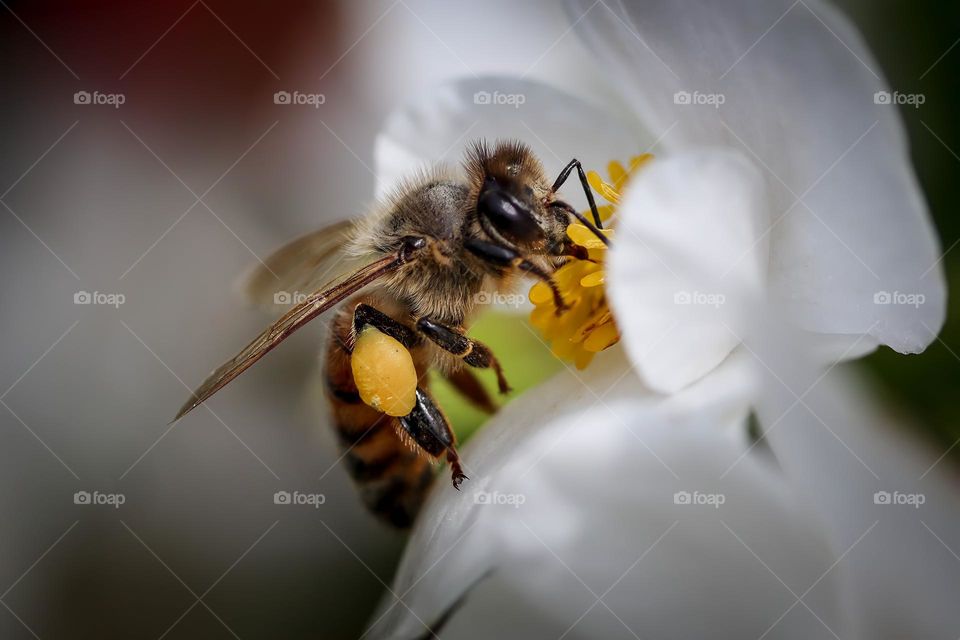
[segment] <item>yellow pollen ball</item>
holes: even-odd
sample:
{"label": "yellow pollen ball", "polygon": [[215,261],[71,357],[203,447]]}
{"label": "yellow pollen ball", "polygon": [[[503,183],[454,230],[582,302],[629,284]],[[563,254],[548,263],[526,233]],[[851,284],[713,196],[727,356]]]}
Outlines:
{"label": "yellow pollen ball", "polygon": [[413,410],[416,400],[417,373],[410,353],[399,341],[369,325],[361,330],[356,339],[351,359],[351,364],[354,380],[362,400],[369,406],[390,416],[399,417],[406,416]]}

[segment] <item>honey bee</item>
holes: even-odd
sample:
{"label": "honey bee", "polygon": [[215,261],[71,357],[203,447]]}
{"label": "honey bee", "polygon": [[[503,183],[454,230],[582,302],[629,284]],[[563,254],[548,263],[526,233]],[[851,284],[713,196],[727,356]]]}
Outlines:
{"label": "honey bee", "polygon": [[[446,458],[455,489],[466,479],[449,422],[429,392],[425,377],[432,368],[444,374],[468,400],[490,413],[497,408],[470,369],[493,369],[501,394],[511,390],[499,362],[487,346],[465,335],[479,300],[488,299],[525,274],[546,282],[553,292],[558,314],[568,309],[553,279],[553,272],[572,256],[587,259],[587,251],[569,239],[566,228],[575,218],[606,243],[598,211],[580,161],[570,160],[554,182],[549,182],[539,159],[522,142],[502,141],[490,146],[480,140],[469,147],[460,172],[438,167],[406,182],[366,217],[355,222],[341,222],[302,237],[278,250],[250,275],[245,289],[254,300],[269,301],[277,290],[314,290],[204,381],[175,417],[178,421],[308,322],[336,306],[324,352],[324,377],[335,428],[344,451],[343,457],[368,509],[394,526],[410,526],[434,478],[433,462]],[[370,328],[410,354],[416,379],[410,386],[408,413],[393,416],[375,401],[365,402],[364,389],[379,382],[355,375],[358,343]],[[556,194],[575,169],[592,211],[592,222]],[[325,286],[317,286],[322,277],[344,259],[363,261],[363,266]]]}

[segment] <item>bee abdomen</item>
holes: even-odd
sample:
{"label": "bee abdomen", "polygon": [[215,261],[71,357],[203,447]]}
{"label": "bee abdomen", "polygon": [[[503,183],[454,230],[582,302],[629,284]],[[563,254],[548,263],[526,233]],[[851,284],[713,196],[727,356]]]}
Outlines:
{"label": "bee abdomen", "polygon": [[344,452],[343,463],[356,484],[368,509],[394,526],[405,528],[411,525],[421,505],[434,474],[433,466],[428,459],[412,450],[402,442],[396,430],[399,426],[396,418],[391,418],[370,410],[374,415],[373,422],[355,423],[359,413],[354,405],[346,405],[334,395],[331,399],[334,408],[335,424]]}
{"label": "bee abdomen", "polygon": [[415,454],[413,459],[404,463],[395,465],[376,479],[361,480],[358,476],[354,476],[359,487],[362,498],[370,511],[398,528],[406,528],[412,525],[434,477],[434,470],[429,461]]}

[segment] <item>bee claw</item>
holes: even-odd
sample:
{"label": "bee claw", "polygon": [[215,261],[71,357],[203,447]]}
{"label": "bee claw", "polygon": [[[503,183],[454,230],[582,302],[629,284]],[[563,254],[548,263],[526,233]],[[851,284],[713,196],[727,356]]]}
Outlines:
{"label": "bee claw", "polygon": [[499,365],[499,362],[494,365],[496,370],[498,385],[498,389],[501,395],[506,395],[512,392],[512,388],[504,375],[502,370]]}
{"label": "bee claw", "polygon": [[461,482],[469,478],[463,473],[459,458],[454,449],[447,449],[447,460],[450,465],[452,476],[452,483],[454,488],[459,491]]}

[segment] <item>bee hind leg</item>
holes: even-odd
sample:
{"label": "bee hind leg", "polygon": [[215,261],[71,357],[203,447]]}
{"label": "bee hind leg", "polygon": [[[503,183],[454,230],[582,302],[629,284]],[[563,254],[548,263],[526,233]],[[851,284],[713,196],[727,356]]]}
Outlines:
{"label": "bee hind leg", "polygon": [[493,414],[499,409],[491,396],[474,373],[468,368],[464,367],[457,370],[444,374],[445,379],[465,398],[474,406],[488,414]]}
{"label": "bee hind leg", "polygon": [[[400,427],[421,449],[434,458],[438,458],[445,453],[446,459],[451,468],[453,484],[457,490],[465,477],[456,448],[454,435],[446,418],[427,391],[421,387],[416,387],[414,408],[409,414],[398,419]],[[372,326],[395,339],[408,349],[415,347],[423,341],[420,334],[370,305],[360,303],[354,310],[352,321],[354,336],[366,326]]]}
{"label": "bee hind leg", "polygon": [[450,466],[453,486],[459,490],[460,485],[467,477],[463,472],[456,446],[454,435],[445,416],[428,392],[419,386],[416,391],[416,402],[413,410],[406,416],[399,418],[399,423],[404,430],[422,449],[433,457],[438,458],[445,453],[446,460]]}

